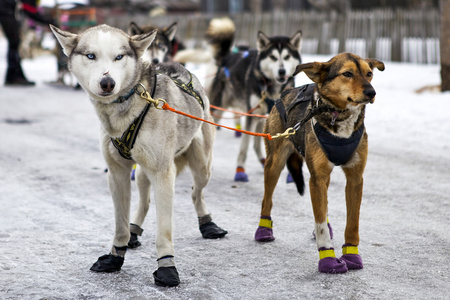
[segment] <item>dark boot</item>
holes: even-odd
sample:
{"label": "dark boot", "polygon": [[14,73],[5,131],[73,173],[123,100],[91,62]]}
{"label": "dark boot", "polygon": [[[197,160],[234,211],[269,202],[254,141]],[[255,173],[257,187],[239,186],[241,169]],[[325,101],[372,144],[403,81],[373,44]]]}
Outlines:
{"label": "dark boot", "polygon": [[21,60],[18,51],[10,49],[8,52],[8,66],[6,74],[5,82],[5,86],[34,86],[35,82],[28,81],[25,77],[21,65]]}

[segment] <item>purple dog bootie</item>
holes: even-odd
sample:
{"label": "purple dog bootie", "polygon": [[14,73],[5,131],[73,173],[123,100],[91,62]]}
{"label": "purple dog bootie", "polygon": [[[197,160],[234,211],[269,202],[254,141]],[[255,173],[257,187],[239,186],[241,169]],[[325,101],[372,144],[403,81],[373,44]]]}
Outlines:
{"label": "purple dog bootie", "polygon": [[339,258],[345,262],[349,270],[354,270],[361,269],[363,268],[363,264],[361,256],[359,254],[358,247],[350,244],[346,244],[342,246],[342,250],[343,254],[341,258]]}
{"label": "purple dog bootie", "polygon": [[270,242],[275,240],[274,235],[273,237],[273,232],[272,227],[273,229],[273,223],[270,216],[261,216],[259,226],[256,232],[255,233],[255,240],[259,242]]}
{"label": "purple dog bootie", "polygon": [[245,169],[241,167],[237,167],[236,173],[235,176],[234,181],[239,182],[247,182],[249,181],[248,176],[245,172]]}
{"label": "purple dog bootie", "polygon": [[319,255],[320,259],[319,261],[318,268],[319,272],[324,273],[329,273],[333,274],[342,273],[346,273],[348,270],[347,266],[345,262],[345,261],[338,259],[335,257],[335,253],[333,248],[327,248],[323,247],[319,249]]}

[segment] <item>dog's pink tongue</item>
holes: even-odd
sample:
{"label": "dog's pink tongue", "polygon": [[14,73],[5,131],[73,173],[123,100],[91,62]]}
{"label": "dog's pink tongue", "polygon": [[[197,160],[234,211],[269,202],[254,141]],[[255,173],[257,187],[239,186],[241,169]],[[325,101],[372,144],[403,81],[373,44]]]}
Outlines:
{"label": "dog's pink tongue", "polygon": [[335,122],[339,115],[339,112],[337,111],[333,111],[332,114],[332,118],[331,123],[332,127],[335,123]]}

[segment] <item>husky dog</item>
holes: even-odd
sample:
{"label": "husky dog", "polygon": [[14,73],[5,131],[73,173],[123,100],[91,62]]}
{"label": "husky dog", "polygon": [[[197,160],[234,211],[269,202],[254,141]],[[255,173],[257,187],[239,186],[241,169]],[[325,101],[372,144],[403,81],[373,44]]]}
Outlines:
{"label": "husky dog", "polygon": [[[157,220],[156,247],[158,258],[158,269],[153,273],[156,285],[175,286],[179,284],[179,276],[175,266],[172,233],[173,220],[172,216],[175,179],[186,164],[190,167],[194,181],[192,197],[198,218],[201,232],[204,238],[219,238],[228,233],[213,223],[204,201],[203,190],[210,178],[212,152],[214,137],[214,128],[208,124],[199,122],[171,112],[157,109],[158,104],[154,99],[163,98],[173,107],[192,115],[202,118],[211,119],[209,111],[209,102],[197,78],[177,63],[162,63],[155,66],[140,59],[155,38],[156,31],[139,35],[130,36],[118,29],[104,25],[93,27],[78,35],[63,31],[51,25],[51,28],[69,59],[68,66],[89,96],[101,123],[101,149],[109,170],[108,181],[115,209],[115,231],[112,248],[109,254],[101,256],[90,269],[99,272],[120,271],[130,238],[130,228],[139,234],[150,203],[150,184],[154,187]],[[139,166],[137,170],[137,181],[140,198],[139,206],[130,227],[129,219],[131,191],[130,172],[134,163]],[[184,90],[179,87],[180,82],[190,86],[192,90]]]}
{"label": "husky dog", "polygon": [[[230,28],[235,27],[223,26],[224,22],[218,22],[216,27],[211,23],[206,36],[209,40],[213,50],[213,56],[219,68],[210,88],[209,96],[211,104],[224,108],[232,107],[244,112],[252,110],[252,114],[267,114],[273,104],[273,100],[279,98],[281,93],[285,88],[294,86],[294,79],[292,75],[297,65],[301,63],[300,49],[302,33],[298,31],[292,37],[280,36],[269,37],[260,31],[257,36],[257,49],[240,50],[236,53],[232,53],[234,33]],[[245,164],[250,138],[247,134],[242,137],[237,163],[237,168],[234,181],[248,181],[248,177],[245,171]],[[253,117],[246,117],[245,130],[262,132],[265,119]],[[260,137],[255,137],[254,149],[259,160],[264,164],[265,159],[262,150]],[[220,119],[221,111],[213,110],[215,120]]]}
{"label": "husky dog", "polygon": [[[265,125],[264,132],[272,134],[294,128],[296,133],[287,139],[266,141],[267,160],[264,169],[264,194],[261,210],[261,219],[254,238],[260,242],[274,241],[271,215],[273,194],[281,172],[286,164],[297,186],[298,192],[302,195],[304,191],[304,180],[302,170],[304,160],[311,174],[309,184],[315,224],[315,236],[320,259],[318,266],[319,272],[330,273],[344,273],[349,270],[363,268],[362,260],[358,252],[359,236],[359,218],[363,187],[363,176],[368,154],[368,139],[364,123],[366,105],[375,101],[376,92],[371,84],[374,68],[384,71],[384,63],[375,59],[365,59],[350,53],[341,53],[327,62],[316,62],[299,65],[293,75],[303,71],[314,83],[285,91],[272,110]],[[342,258],[336,258],[332,243],[332,230],[327,218],[328,204],[327,192],[330,182],[330,174],[335,166],[341,166],[347,181],[345,192],[347,211],[347,221],[345,231],[345,243],[342,247]]]}
{"label": "husky dog", "polygon": [[145,53],[142,58],[155,64],[162,62],[167,62],[172,61],[173,56],[177,53],[178,50],[184,49],[184,47],[175,37],[178,26],[176,22],[173,23],[169,26],[163,28],[159,28],[151,25],[140,27],[135,23],[131,22],[128,29],[128,33],[132,36],[151,32],[155,30],[157,32],[154,40]]}

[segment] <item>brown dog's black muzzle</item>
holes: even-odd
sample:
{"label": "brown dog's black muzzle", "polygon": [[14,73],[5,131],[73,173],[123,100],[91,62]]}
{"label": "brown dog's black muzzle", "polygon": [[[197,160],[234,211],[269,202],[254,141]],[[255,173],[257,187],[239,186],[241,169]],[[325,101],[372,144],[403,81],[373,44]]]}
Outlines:
{"label": "brown dog's black muzzle", "polygon": [[373,104],[376,93],[376,92],[372,86],[370,85],[369,85],[365,87],[363,92],[366,98],[366,100],[370,101],[371,104],[372,102]]}

